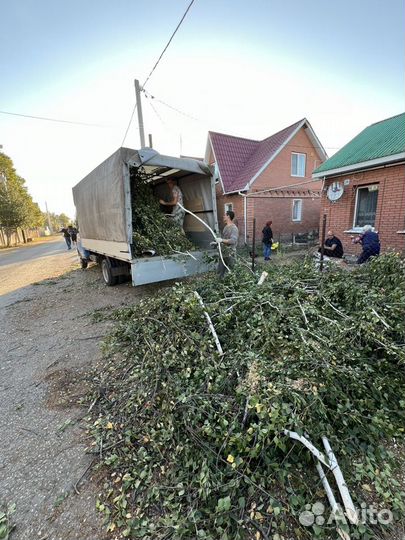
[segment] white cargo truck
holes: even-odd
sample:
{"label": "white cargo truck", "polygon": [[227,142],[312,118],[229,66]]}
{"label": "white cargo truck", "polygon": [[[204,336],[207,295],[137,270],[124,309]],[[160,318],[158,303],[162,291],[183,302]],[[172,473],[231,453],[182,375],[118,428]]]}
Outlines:
{"label": "white cargo truck", "polygon": [[122,147],[97,167],[73,188],[73,199],[76,207],[80,238],[78,249],[82,267],[86,268],[90,260],[98,262],[101,266],[103,278],[107,285],[114,285],[130,277],[134,286],[188,276],[209,270],[212,266],[207,255],[213,237],[209,230],[194,216],[186,214],[184,225],[184,232],[197,249],[186,253],[175,253],[164,256],[135,256],[136,249],[133,238],[132,208],[136,201],[135,194],[131,192],[131,178],[140,167],[149,176],[152,189],[158,199],[167,195],[166,180],[170,177],[176,180],[183,194],[184,207],[192,212],[218,234],[218,228],[215,189],[215,180],[208,166],[203,162],[193,159],[164,156],[149,148],[134,150]]}

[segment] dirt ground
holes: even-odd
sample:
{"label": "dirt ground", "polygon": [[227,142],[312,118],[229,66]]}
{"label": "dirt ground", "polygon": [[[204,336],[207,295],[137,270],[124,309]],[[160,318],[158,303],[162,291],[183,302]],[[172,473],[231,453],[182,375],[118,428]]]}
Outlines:
{"label": "dirt ground", "polygon": [[[17,269],[9,275],[10,287],[2,280],[0,311],[0,355],[0,506],[16,503],[16,510],[11,519],[16,526],[12,534],[13,540],[72,540],[102,540],[104,536],[101,522],[95,510],[97,484],[92,481],[89,469],[92,459],[81,419],[88,409],[78,403],[85,393],[90,367],[100,359],[100,343],[112,324],[105,321],[95,321],[92,315],[95,310],[108,310],[136,302],[157,287],[134,288],[128,284],[110,288],[103,284],[99,267],[93,266],[84,271],[79,269],[76,254],[63,252],[48,256],[46,269],[37,261],[24,263],[25,281],[16,275]],[[44,271],[49,278],[27,286],[20,286],[44,277]]]}

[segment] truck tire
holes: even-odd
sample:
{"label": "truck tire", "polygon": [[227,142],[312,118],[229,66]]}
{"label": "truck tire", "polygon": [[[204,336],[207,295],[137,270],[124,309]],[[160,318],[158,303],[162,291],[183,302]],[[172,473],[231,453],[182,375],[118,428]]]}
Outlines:
{"label": "truck tire", "polygon": [[112,266],[111,262],[108,258],[104,258],[101,263],[101,268],[104,281],[105,282],[107,286],[112,286],[116,285],[118,281],[118,277],[113,275],[112,270]]}

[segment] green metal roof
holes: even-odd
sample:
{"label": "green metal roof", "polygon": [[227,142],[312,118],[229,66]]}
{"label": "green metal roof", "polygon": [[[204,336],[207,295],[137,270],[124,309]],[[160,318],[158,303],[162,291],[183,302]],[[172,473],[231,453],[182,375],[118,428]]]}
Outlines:
{"label": "green metal roof", "polygon": [[371,125],[366,128],[359,134],[330,158],[312,172],[314,174],[325,171],[337,169],[348,166],[405,152],[405,113],[398,115]]}

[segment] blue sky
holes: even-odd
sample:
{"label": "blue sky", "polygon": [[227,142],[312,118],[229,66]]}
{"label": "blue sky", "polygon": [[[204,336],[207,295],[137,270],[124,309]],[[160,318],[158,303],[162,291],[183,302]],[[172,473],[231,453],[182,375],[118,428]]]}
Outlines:
{"label": "blue sky", "polygon": [[[330,155],[368,124],[404,111],[404,8],[402,0],[342,0],[333,3],[317,0],[275,2],[271,0],[232,1],[196,0],[191,10],[147,86],[151,94],[195,118],[180,115],[156,100],[153,108],[144,100],[145,130],[152,133],[156,149],[162,153],[204,155],[207,129],[260,139],[306,116]],[[28,184],[30,191],[43,208],[46,199],[51,210],[75,215],[70,188],[121,145],[134,101],[133,78],[139,78],[143,82],[188,5],[189,0],[128,1],[82,0],[1,0],[0,60],[1,64],[0,110],[98,124],[103,127],[74,126],[0,115],[0,143]],[[139,136],[135,120],[124,143],[131,147],[139,147]]]}

